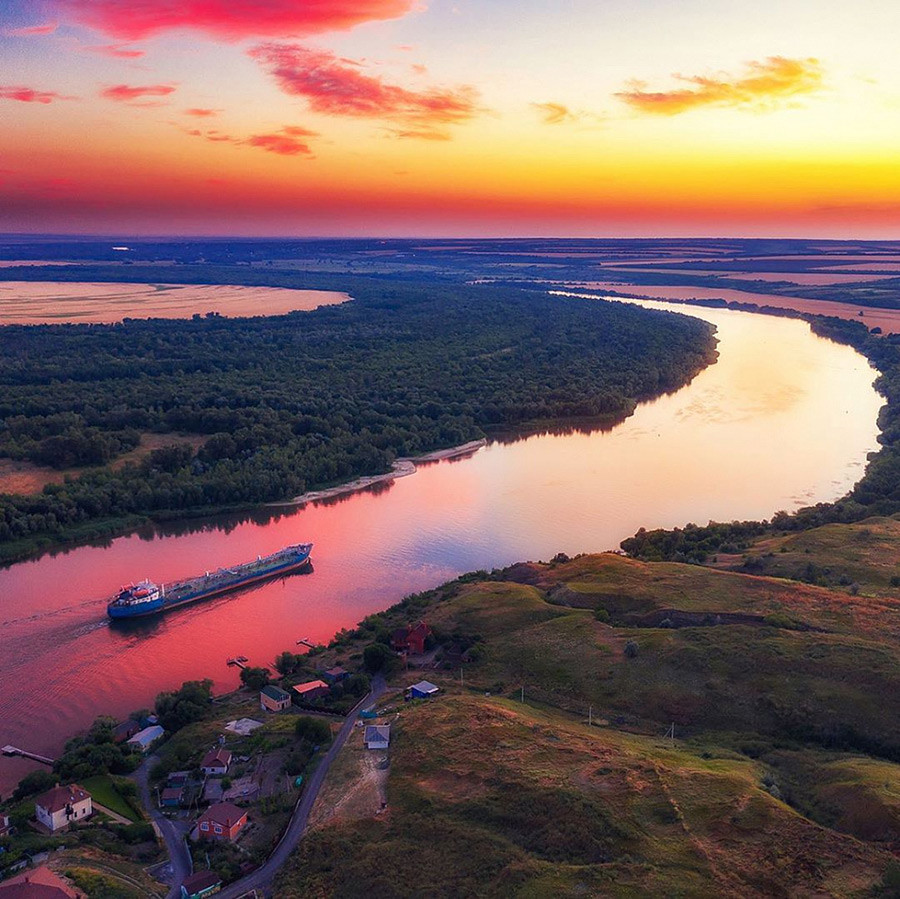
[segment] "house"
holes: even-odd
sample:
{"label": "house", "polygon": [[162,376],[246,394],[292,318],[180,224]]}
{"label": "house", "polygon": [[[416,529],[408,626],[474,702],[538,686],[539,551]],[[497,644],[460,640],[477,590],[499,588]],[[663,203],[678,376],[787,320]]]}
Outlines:
{"label": "house", "polygon": [[0,883],[0,899],[83,899],[84,893],[74,888],[47,867],[42,866],[6,880]]}
{"label": "house", "polygon": [[433,698],[439,691],[439,687],[427,681],[423,680],[409,687],[407,691],[407,699],[426,699]]}
{"label": "house", "polygon": [[10,834],[11,828],[9,817],[5,815],[0,815],[0,839]]}
{"label": "house", "polygon": [[206,776],[224,776],[227,772],[232,760],[232,752],[222,747],[217,747],[206,754],[201,763],[201,768]]}
{"label": "house", "polygon": [[167,787],[185,786],[190,778],[190,773],[187,771],[176,771],[169,774],[167,778]]}
{"label": "house", "polygon": [[293,687],[295,694],[295,698],[301,702],[308,702],[322,697],[327,695],[329,691],[328,684],[321,680],[315,680],[310,682],[299,684]]}
{"label": "house", "polygon": [[263,710],[278,712],[290,707],[292,701],[289,693],[274,685],[268,685],[261,690],[260,695],[260,703]]}
{"label": "house", "polygon": [[168,786],[162,790],[160,797],[160,807],[179,808],[182,802],[184,794],[184,786]]}
{"label": "house", "polygon": [[364,735],[364,742],[367,748],[371,750],[378,749],[388,749],[390,740],[390,725],[366,725]]}
{"label": "house", "polygon": [[410,627],[397,628],[392,634],[391,639],[392,648],[398,652],[406,652],[411,654],[420,655],[425,652],[425,641],[432,633],[430,628],[423,619]]}
{"label": "house", "polygon": [[35,801],[35,812],[38,822],[52,833],[67,827],[72,822],[84,820],[92,814],[93,810],[91,794],[76,784],[65,786],[57,786],[38,797]]}
{"label": "house", "polygon": [[222,841],[234,841],[247,823],[247,812],[230,803],[222,802],[210,806],[199,818],[197,824],[198,839],[210,839]]}
{"label": "house", "polygon": [[130,719],[116,725],[113,731],[113,741],[118,744],[127,741],[142,729],[136,720]]}
{"label": "house", "polygon": [[152,725],[140,731],[127,740],[127,744],[140,752],[145,753],[164,735],[164,731],[162,727],[158,725]]}
{"label": "house", "polygon": [[222,878],[213,871],[201,871],[186,877],[181,886],[181,899],[200,899],[218,892],[222,885]]}
{"label": "house", "polygon": [[320,672],[323,680],[329,684],[333,684],[341,681],[350,675],[342,666],[336,666],[327,670]]}

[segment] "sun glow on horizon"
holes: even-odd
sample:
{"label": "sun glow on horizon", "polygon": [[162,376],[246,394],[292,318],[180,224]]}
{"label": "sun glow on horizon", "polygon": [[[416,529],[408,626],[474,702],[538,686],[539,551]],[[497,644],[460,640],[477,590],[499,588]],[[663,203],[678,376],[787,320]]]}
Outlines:
{"label": "sun glow on horizon", "polygon": [[5,62],[0,90],[0,231],[325,235],[587,235],[710,234],[896,237],[900,210],[900,170],[893,156],[900,137],[900,64],[892,50],[900,14],[887,0],[871,0],[853,15],[832,0],[763,1],[751,24],[695,0],[668,10],[651,1],[574,2],[565,14],[542,0],[522,5],[431,2],[426,8],[404,0],[344,0],[324,5],[277,0],[262,15],[248,3],[211,0],[195,8],[172,0],[139,5],[109,0],[14,1],[0,16],[0,52]]}

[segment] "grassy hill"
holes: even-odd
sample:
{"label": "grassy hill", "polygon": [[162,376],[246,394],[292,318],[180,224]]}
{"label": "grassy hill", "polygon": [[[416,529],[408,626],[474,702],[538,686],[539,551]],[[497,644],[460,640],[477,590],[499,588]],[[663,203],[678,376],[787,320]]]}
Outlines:
{"label": "grassy hill", "polygon": [[[394,673],[398,688],[425,676],[444,687],[444,696],[430,703],[392,702],[395,717],[384,813],[359,817],[325,816],[282,876],[278,895],[478,895],[889,896],[900,837],[900,603],[884,585],[887,564],[877,550],[856,560],[859,584],[883,584],[873,596],[778,578],[674,563],[645,563],[614,554],[588,555],[473,575],[407,600],[337,639],[327,654],[347,663],[393,627],[424,616],[437,636],[436,669]],[[897,522],[870,525],[872,542],[887,538]],[[803,544],[774,558],[808,555]],[[841,538],[833,549],[851,559]],[[824,553],[830,535],[819,537]]]}

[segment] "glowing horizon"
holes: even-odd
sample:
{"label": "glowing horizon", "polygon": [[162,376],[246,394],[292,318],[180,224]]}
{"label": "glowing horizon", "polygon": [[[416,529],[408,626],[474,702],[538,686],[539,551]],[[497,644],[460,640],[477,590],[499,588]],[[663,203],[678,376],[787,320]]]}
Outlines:
{"label": "glowing horizon", "polygon": [[673,6],[654,0],[572,0],[564,16],[547,0],[482,4],[464,0],[273,0],[260,10],[246,0],[11,0],[0,14],[0,116],[0,232],[83,234],[339,237],[543,237],[760,236],[900,239],[900,168],[894,158],[900,134],[900,62],[893,51],[900,11],[886,0],[870,0],[852,11],[834,0],[761,0],[750,19],[696,0]]}

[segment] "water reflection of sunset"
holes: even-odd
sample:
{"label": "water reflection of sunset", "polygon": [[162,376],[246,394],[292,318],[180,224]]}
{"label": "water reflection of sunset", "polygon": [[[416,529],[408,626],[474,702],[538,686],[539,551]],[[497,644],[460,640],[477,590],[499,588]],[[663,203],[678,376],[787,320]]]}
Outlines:
{"label": "water reflection of sunset", "polygon": [[[64,737],[100,712],[123,713],[149,703],[157,692],[191,678],[213,676],[218,690],[236,683],[224,660],[239,653],[262,665],[303,636],[319,642],[411,592],[431,587],[464,571],[613,546],[638,529],[723,519],[768,517],[776,510],[838,497],[862,474],[866,453],[875,447],[875,418],[882,401],[872,390],[873,370],[851,349],[812,336],[803,322],[715,310],[694,310],[718,326],[721,358],[682,390],[640,406],[635,414],[612,431],[538,436],[490,445],[466,459],[429,464],[387,487],[293,510],[269,509],[207,522],[187,521],[117,539],[102,547],[81,547],[0,570],[3,624],[0,649],[10,664],[0,705],[4,743],[28,736],[29,748],[54,750]],[[264,584],[235,596],[210,600],[128,628],[109,628],[104,615],[104,601],[120,584],[145,577],[168,581],[243,561],[304,540],[314,542],[314,572]],[[15,780],[20,770],[15,762],[2,768],[4,782]],[[43,691],[36,697],[30,687],[39,677]]]}

